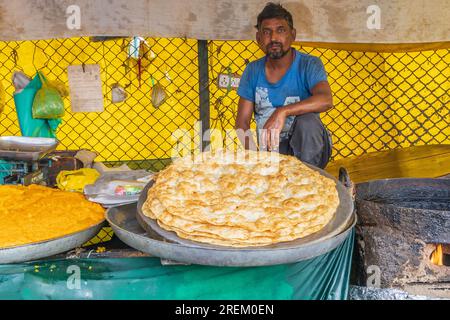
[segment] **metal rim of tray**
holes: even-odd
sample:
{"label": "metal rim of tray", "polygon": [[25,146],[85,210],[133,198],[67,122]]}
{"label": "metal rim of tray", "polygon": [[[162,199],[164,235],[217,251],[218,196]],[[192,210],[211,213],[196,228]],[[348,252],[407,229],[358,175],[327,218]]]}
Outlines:
{"label": "metal rim of tray", "polygon": [[[0,139],[0,158],[9,160],[24,161],[36,161],[42,158],[49,153],[55,150],[58,145],[59,145],[59,141],[55,138],[38,138],[32,137],[10,136],[2,136]],[[3,149],[6,144],[7,148]]]}
{"label": "metal rim of tray", "polygon": [[175,232],[165,230],[160,227],[155,220],[144,215],[142,209],[143,205],[147,198],[148,192],[155,181],[150,181],[141,193],[137,205],[137,220],[146,231],[151,234],[156,233],[165,239],[170,241],[188,246],[204,248],[211,248],[221,250],[236,250],[241,251],[247,248],[252,250],[285,249],[296,248],[303,245],[319,242],[339,234],[344,230],[352,219],[352,215],[354,210],[354,204],[349,191],[341,182],[325,171],[313,166],[309,165],[307,166],[318,172],[322,175],[335,181],[338,192],[340,203],[331,221],[323,228],[317,232],[302,238],[287,242],[283,242],[266,246],[241,247],[241,248],[214,245],[183,239],[177,236]]}
{"label": "metal rim of tray", "polygon": [[71,234],[60,237],[42,241],[24,245],[15,246],[0,248],[0,264],[17,263],[31,261],[55,255],[78,247],[90,240],[96,235],[105,224],[105,220],[102,221],[88,228]]}
{"label": "metal rim of tray", "polygon": [[265,266],[292,263],[313,258],[329,252],[337,247],[346,240],[356,223],[356,216],[353,212],[351,219],[342,232],[330,238],[315,242],[306,244],[300,247],[285,248],[281,250],[262,247],[256,250],[249,247],[237,249],[226,247],[219,249],[207,247],[186,246],[182,244],[167,242],[156,234],[149,234],[141,227],[137,220],[136,210],[136,206],[130,205],[108,208],[106,215],[106,219],[119,239],[128,245],[138,250],[149,254],[156,257],[189,264],[216,266],[244,267]]}

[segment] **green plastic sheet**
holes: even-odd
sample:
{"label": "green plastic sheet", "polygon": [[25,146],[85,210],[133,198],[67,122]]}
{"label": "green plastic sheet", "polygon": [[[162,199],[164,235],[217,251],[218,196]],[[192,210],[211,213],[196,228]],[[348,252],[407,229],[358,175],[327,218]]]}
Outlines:
{"label": "green plastic sheet", "polygon": [[162,266],[159,259],[151,257],[127,258],[42,260],[29,263],[0,265],[0,299],[158,299],[189,300],[206,299],[215,300],[282,299],[286,300],[301,299],[347,299],[354,238],[354,229],[342,244],[328,253],[312,259],[290,264],[260,267],[215,267],[195,265],[178,265]]}

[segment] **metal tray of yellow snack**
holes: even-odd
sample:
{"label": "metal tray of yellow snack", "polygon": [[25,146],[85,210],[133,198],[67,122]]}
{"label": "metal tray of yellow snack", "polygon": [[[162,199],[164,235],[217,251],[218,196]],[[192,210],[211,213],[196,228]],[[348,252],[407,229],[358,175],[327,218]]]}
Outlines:
{"label": "metal tray of yellow snack", "polygon": [[0,139],[0,158],[5,159],[15,160],[32,161],[36,161],[55,149],[59,143],[57,139],[51,138],[25,137],[13,136],[2,136]]}
{"label": "metal tray of yellow snack", "polygon": [[356,216],[353,212],[350,220],[341,232],[332,237],[309,243],[305,243],[301,245],[281,248],[277,246],[253,247],[241,248],[217,246],[191,246],[173,242],[162,237],[151,229],[145,230],[137,220],[137,209],[135,203],[121,206],[109,208],[106,213],[106,218],[118,238],[131,247],[156,257],[187,264],[192,264],[216,266],[263,266],[292,263],[317,257],[334,249],[347,239],[356,223]]}
{"label": "metal tray of yellow snack", "polygon": [[84,244],[95,236],[105,224],[105,220],[104,220],[97,224],[81,231],[60,237],[38,242],[36,242],[24,245],[10,247],[0,248],[0,264],[17,263],[36,260],[48,257],[71,250]]}

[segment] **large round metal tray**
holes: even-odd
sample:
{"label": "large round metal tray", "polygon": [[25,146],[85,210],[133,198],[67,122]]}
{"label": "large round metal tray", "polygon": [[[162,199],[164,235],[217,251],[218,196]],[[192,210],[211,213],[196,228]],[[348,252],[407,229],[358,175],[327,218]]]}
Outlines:
{"label": "large round metal tray", "polygon": [[78,247],[90,240],[96,235],[105,224],[105,220],[95,225],[84,230],[61,237],[25,245],[4,248],[0,248],[0,264],[13,263],[17,263],[36,260],[58,254]]}
{"label": "large round metal tray", "polygon": [[[311,244],[325,240],[339,234],[344,231],[351,220],[354,209],[354,203],[349,191],[341,182],[323,170],[313,166],[307,165],[312,169],[319,172],[322,175],[335,181],[339,197],[340,203],[331,221],[323,228],[317,232],[302,238],[287,242],[283,242],[267,246],[249,247],[253,250],[271,250],[278,249],[297,248],[307,244]],[[142,209],[144,202],[146,201],[149,190],[154,182],[150,181],[141,193],[137,205],[137,220],[146,231],[156,233],[165,239],[170,241],[188,246],[204,248],[214,248],[220,250],[224,248],[232,248],[239,251],[239,248],[227,247],[207,244],[180,238],[175,232],[165,230],[159,226],[155,220],[144,215]]]}
{"label": "large round metal tray", "polygon": [[142,228],[137,220],[136,205],[131,204],[108,209],[106,217],[115,234],[124,242],[128,245],[136,249],[154,256],[179,262],[193,264],[216,266],[241,266],[241,267],[274,265],[292,263],[313,258],[324,254],[334,249],[342,243],[348,237],[356,222],[356,216],[352,213],[348,223],[339,234],[328,238],[295,246],[287,246],[274,248],[270,246],[254,248],[250,247],[246,248],[235,248],[219,246],[214,247],[210,246],[190,246],[169,241],[159,235],[149,228],[149,232]]}

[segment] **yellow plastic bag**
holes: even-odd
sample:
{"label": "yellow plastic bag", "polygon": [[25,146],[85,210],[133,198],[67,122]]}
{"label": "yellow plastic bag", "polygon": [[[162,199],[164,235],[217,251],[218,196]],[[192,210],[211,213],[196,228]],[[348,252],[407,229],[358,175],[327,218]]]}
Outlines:
{"label": "yellow plastic bag", "polygon": [[5,106],[5,102],[6,98],[5,99],[6,94],[1,80],[0,82],[0,115],[3,111]]}
{"label": "yellow plastic bag", "polygon": [[98,171],[94,169],[88,168],[84,168],[77,170],[71,170],[61,171],[58,175],[56,179],[57,187],[62,190],[68,191],[83,192],[85,186],[89,184],[94,184],[97,179],[98,179],[100,175]]}

